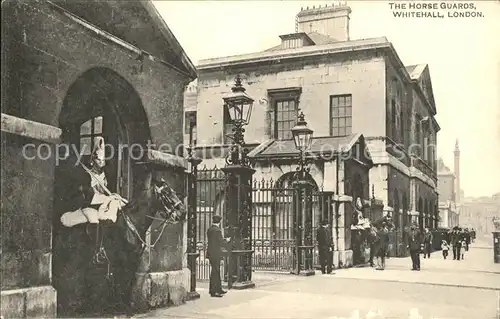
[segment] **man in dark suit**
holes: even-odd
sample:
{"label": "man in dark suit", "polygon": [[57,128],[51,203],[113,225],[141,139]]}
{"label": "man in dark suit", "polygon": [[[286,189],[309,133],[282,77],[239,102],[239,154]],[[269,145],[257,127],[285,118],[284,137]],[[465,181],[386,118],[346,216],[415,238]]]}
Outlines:
{"label": "man in dark suit", "polygon": [[412,270],[420,271],[420,253],[422,249],[422,240],[420,232],[418,230],[418,226],[417,228],[414,224],[410,229],[408,246],[410,253],[412,261]]}
{"label": "man in dark suit", "polygon": [[208,228],[207,234],[208,242],[207,253],[206,258],[209,259],[211,268],[209,292],[212,297],[222,297],[226,292],[222,290],[221,278],[220,269],[220,262],[223,256],[223,249],[227,248],[227,244],[222,235],[220,224],[222,217],[216,215],[212,217],[212,226]]}
{"label": "man in dark suit", "polygon": [[424,235],[424,259],[426,258],[430,258],[430,255],[432,251],[432,247],[433,237],[432,233],[430,232],[428,228],[425,228]]}
{"label": "man in dark suit", "polygon": [[462,241],[459,229],[458,227],[454,227],[453,231],[451,235],[451,244],[453,252],[453,260],[460,260],[460,255],[461,241]]}
{"label": "man in dark suit", "polygon": [[333,244],[327,221],[323,221],[317,229],[316,238],[318,244],[319,262],[320,260],[321,270],[322,274],[325,274],[325,269],[327,274],[330,274],[332,271],[332,264]]}
{"label": "man in dark suit", "polygon": [[375,255],[377,259],[377,265],[376,270],[384,270],[385,268],[385,259],[387,254],[389,243],[389,233],[388,226],[386,222],[383,222],[381,226],[377,231],[378,239],[379,237],[377,244],[375,245],[376,249]]}

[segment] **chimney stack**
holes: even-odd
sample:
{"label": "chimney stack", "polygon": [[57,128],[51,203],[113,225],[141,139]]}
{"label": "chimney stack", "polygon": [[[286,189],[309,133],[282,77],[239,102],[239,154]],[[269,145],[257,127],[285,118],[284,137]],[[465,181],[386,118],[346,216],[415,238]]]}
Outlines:
{"label": "chimney stack", "polygon": [[310,33],[315,32],[328,36],[338,41],[349,41],[349,24],[351,8],[344,3],[340,3],[336,5],[322,7],[309,9],[309,7],[299,12],[297,16],[298,28],[298,32]]}

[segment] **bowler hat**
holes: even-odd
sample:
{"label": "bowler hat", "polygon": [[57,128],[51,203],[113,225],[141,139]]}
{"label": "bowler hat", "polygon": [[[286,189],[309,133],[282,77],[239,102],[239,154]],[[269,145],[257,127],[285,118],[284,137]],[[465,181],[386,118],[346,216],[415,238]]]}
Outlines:
{"label": "bowler hat", "polygon": [[329,224],[327,219],[326,219],[322,221],[321,224],[322,225],[328,225]]}
{"label": "bowler hat", "polygon": [[212,222],[217,224],[217,223],[221,222],[222,218],[222,217],[218,215],[214,215],[212,218]]}

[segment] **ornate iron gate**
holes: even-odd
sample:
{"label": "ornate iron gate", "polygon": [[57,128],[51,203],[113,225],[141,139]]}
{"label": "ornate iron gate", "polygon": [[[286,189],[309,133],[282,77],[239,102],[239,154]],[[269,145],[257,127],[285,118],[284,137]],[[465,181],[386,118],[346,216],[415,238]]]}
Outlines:
{"label": "ornate iron gate", "polygon": [[253,257],[253,268],[256,270],[269,270],[289,272],[293,266],[293,259],[295,248],[295,235],[296,219],[294,215],[294,198],[296,190],[292,188],[285,188],[277,189],[272,181],[260,180],[262,181],[254,181],[253,190],[253,226],[252,233],[254,254]]}
{"label": "ornate iron gate", "polygon": [[[284,272],[291,272],[293,268],[297,241],[297,228],[302,222],[297,220],[296,205],[298,190],[292,187],[282,187],[271,180],[253,181],[253,225],[252,233],[254,254],[253,259],[253,270],[257,270]],[[309,198],[311,211],[311,217],[301,216],[313,224],[307,228],[312,229],[311,233],[313,249],[312,263],[317,269],[319,265],[316,238],[316,230],[321,220],[326,218],[332,226],[333,214],[333,204],[332,195],[315,190]],[[301,257],[306,258],[307,254]]]}
{"label": "ornate iron gate", "polygon": [[[223,216],[224,205],[225,173],[216,167],[209,169],[205,166],[197,171],[197,189],[196,200],[197,222],[197,248],[199,255],[197,262],[197,280],[203,281],[209,280],[210,274],[210,262],[206,259],[207,239],[207,231],[212,223],[212,216],[217,215]],[[224,261],[221,264],[221,273],[224,273]],[[224,217],[221,222],[224,223]],[[225,226],[222,224],[222,228]]]}
{"label": "ornate iron gate", "polygon": [[[254,271],[264,271],[289,272],[293,270],[296,245],[297,222],[296,217],[296,207],[297,189],[287,186],[278,185],[272,180],[253,181],[252,200],[253,205],[252,220],[252,244],[254,252],[252,259],[252,263]],[[214,214],[223,216],[225,203],[224,193],[226,184],[225,174],[218,168],[209,169],[205,167],[197,171],[197,198],[196,202],[197,220],[197,248],[199,255],[197,262],[197,280],[209,280],[210,270],[209,262],[204,258],[207,245],[206,233],[211,224],[211,219]],[[319,267],[316,243],[316,230],[320,221],[324,218],[328,219],[331,226],[333,218],[333,205],[332,194],[326,194],[316,189],[309,198],[311,202],[312,216],[308,219],[312,222],[313,256],[313,264]],[[224,261],[221,265],[221,273],[224,273]]]}

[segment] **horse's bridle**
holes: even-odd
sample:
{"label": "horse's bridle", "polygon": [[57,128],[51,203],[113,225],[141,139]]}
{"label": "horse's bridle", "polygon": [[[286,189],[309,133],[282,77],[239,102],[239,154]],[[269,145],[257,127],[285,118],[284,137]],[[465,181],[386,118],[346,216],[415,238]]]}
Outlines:
{"label": "horse's bridle", "polygon": [[[155,216],[147,215],[144,216],[148,218],[154,220],[158,220],[162,222],[158,227],[153,230],[149,230],[145,233],[147,234],[157,230],[158,228],[162,228],[154,243],[152,244],[148,244],[145,239],[142,238],[130,219],[123,211],[122,214],[129,230],[131,230],[142,244],[142,249],[148,248],[149,249],[153,249],[159,241],[168,225],[176,223],[178,220],[175,219],[179,217],[173,214],[166,218],[159,218]],[[164,188],[168,187],[163,180],[154,180],[154,189],[155,195],[157,200],[163,203],[164,199],[162,197],[163,192]],[[157,210],[156,214],[159,212]]]}

